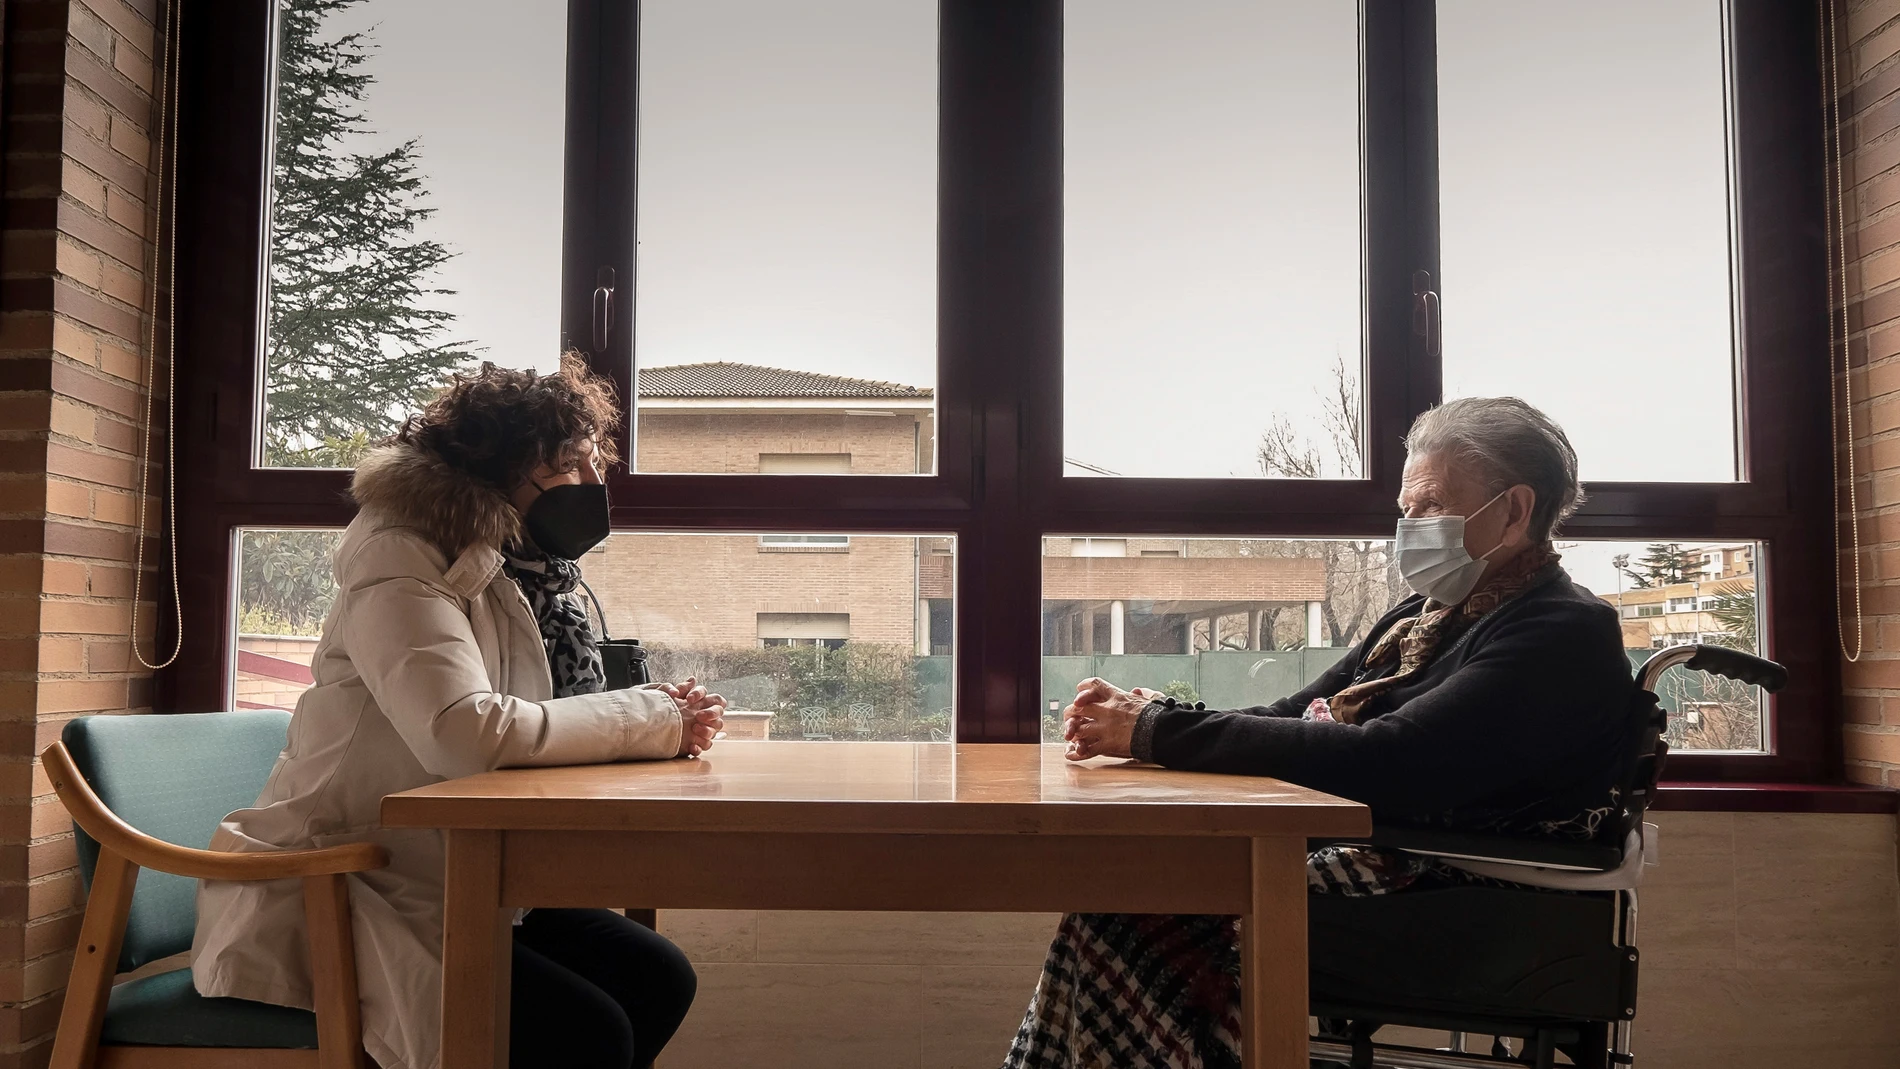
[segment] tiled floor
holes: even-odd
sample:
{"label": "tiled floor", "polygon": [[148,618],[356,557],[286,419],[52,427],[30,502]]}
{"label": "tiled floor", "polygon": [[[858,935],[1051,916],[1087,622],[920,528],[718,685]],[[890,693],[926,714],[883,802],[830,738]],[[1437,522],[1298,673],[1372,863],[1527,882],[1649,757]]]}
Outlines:
{"label": "tiled floor", "polygon": [[[1886,816],[1851,815],[1660,813],[1662,860],[1642,891],[1639,942],[1644,954],[1635,1053],[1643,1069],[1763,1069],[1826,1064],[1869,1069],[1900,1069],[1900,895],[1896,889],[1895,820]],[[700,966],[700,997],[685,1027],[661,1062],[666,1069],[804,1069],[996,1069],[1025,1007],[1056,920],[1052,915],[892,914],[666,911],[660,925]]]}
{"label": "tiled floor", "polygon": [[903,1069],[996,1069],[1025,1009],[1057,918],[1052,915],[788,913],[782,912],[663,911],[660,929],[684,948],[697,965],[701,987],[693,1013],[661,1062],[666,1069],[726,1069],[743,1066]]}

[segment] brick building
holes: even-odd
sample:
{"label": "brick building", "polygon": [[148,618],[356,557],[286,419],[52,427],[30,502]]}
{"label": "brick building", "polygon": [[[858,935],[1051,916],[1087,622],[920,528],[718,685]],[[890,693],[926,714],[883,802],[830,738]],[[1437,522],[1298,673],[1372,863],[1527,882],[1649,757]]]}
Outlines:
{"label": "brick building", "polygon": [[638,384],[637,468],[649,473],[916,474],[934,470],[934,396],[929,388],[727,362],[641,369]]}
{"label": "brick building", "polygon": [[[847,640],[911,647],[920,655],[949,654],[952,640],[953,544],[950,539],[827,533],[724,535],[618,534],[585,561],[586,572],[616,634],[675,646],[838,645]],[[636,463],[639,471],[672,473],[927,474],[933,466],[934,397],[928,388],[722,362],[646,369],[640,373]]]}
{"label": "brick building", "polygon": [[[919,656],[950,654],[953,634],[954,544],[951,539],[823,534],[731,535],[618,534],[584,564],[615,632],[652,643],[706,647],[864,642],[913,647]],[[928,388],[722,362],[646,369],[640,373],[636,463],[640,471],[681,473],[908,474],[932,470],[934,397]],[[1243,555],[1224,539],[1045,539],[1045,653],[1182,654],[1200,650],[1273,648],[1275,620],[1287,610],[1308,645],[1321,645],[1318,610],[1326,592],[1323,561]]]}
{"label": "brick building", "polygon": [[1700,557],[1703,572],[1685,582],[1625,590],[1600,596],[1620,612],[1625,649],[1654,649],[1704,641],[1708,636],[1729,634],[1731,626],[1712,613],[1726,596],[1744,595],[1752,601],[1756,587],[1753,543],[1687,546],[1685,552]]}
{"label": "brick building", "polygon": [[1131,539],[1086,537],[1044,539],[1044,653],[1050,655],[1101,654],[1182,654],[1225,649],[1251,650],[1274,649],[1289,628],[1280,619],[1285,615],[1304,646],[1326,646],[1320,610],[1327,593],[1325,563],[1322,559],[1243,555],[1246,543],[1223,539]]}

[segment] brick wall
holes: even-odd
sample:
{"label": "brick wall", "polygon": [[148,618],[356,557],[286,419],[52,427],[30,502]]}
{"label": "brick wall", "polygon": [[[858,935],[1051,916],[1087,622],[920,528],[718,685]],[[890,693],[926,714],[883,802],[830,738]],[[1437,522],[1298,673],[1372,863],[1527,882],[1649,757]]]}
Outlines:
{"label": "brick wall", "polygon": [[[1900,786],[1900,0],[1868,0],[1844,6],[1845,25],[1840,27],[1841,112],[1846,202],[1849,325],[1853,362],[1855,457],[1858,464],[1859,526],[1863,547],[1865,653],[1857,663],[1843,663],[1846,756],[1848,777],[1860,782]],[[1852,590],[1845,594],[1848,640],[1853,643]],[[1838,389],[1841,356],[1837,342],[1830,359]]]}
{"label": "brick wall", "polygon": [[[840,412],[709,412],[643,410],[638,419],[639,469],[645,472],[692,473],[758,473],[760,454],[850,454],[853,474],[911,474],[930,467],[929,453],[930,415],[898,411],[889,415],[851,415]],[[879,411],[876,400],[866,400],[866,411]]]}
{"label": "brick wall", "polygon": [[[854,538],[848,547],[770,547],[751,535],[623,535],[617,535],[584,562],[588,578],[602,602],[615,635],[678,645],[754,646],[759,613],[849,613],[851,638],[856,641],[911,646],[916,643],[917,541],[911,538]],[[760,454],[849,454],[853,473],[904,474],[916,471],[918,438],[930,429],[907,412],[891,416],[851,416],[836,412],[672,412],[642,413],[639,419],[639,468],[647,472],[757,473]]]}
{"label": "brick wall", "polygon": [[763,547],[755,535],[663,535],[617,534],[583,563],[588,580],[602,601],[615,636],[676,645],[746,647],[756,646],[758,613],[849,613],[851,640],[907,646],[915,645],[917,539],[906,537],[857,537],[846,547]]}
{"label": "brick wall", "polygon": [[82,902],[68,820],[33,758],[69,718],[87,713],[141,711],[150,703],[150,677],[129,657],[137,450],[148,224],[156,0],[9,0],[4,6],[4,237],[0,244],[0,602],[0,1005],[0,1069],[46,1063]]}

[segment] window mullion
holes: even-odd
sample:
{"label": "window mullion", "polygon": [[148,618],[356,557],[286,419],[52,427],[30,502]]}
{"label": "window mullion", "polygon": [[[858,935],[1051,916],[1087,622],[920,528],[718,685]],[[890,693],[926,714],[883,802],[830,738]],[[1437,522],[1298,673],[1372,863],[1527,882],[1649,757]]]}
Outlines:
{"label": "window mullion", "polygon": [[1060,476],[1062,145],[1061,0],[1027,0],[1010,4],[944,0],[941,10],[939,357],[947,393],[968,397],[974,505],[971,522],[962,529],[958,572],[959,738],[964,741],[1034,741],[1038,736],[1040,546],[1037,515]]}
{"label": "window mullion", "polygon": [[1366,422],[1368,475],[1388,500],[1396,497],[1403,459],[1402,438],[1413,419],[1440,398],[1441,360],[1428,342],[1440,325],[1420,318],[1437,310],[1423,308],[1414,295],[1415,274],[1422,272],[1436,291],[1439,277],[1436,150],[1435,11],[1434,3],[1369,0],[1362,8],[1362,115],[1366,265]]}

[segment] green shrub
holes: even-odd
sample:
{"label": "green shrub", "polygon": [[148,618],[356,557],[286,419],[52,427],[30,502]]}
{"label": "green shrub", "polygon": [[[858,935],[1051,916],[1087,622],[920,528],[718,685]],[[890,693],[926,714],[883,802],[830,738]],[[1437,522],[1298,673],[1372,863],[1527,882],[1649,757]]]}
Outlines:
{"label": "green shrub", "polygon": [[[822,646],[720,647],[653,643],[649,648],[649,669],[654,681],[678,681],[692,676],[732,700],[743,694],[748,706],[775,713],[770,730],[774,739],[802,739],[806,732],[799,710],[822,707],[828,713],[822,730],[835,739],[929,739],[932,726],[947,735],[950,717],[934,710],[925,715],[915,652],[903,645],[849,642],[835,651]],[[873,712],[868,720],[853,721],[848,713],[853,704],[869,705]]]}
{"label": "green shrub", "polygon": [[1182,703],[1191,704],[1200,701],[1200,696],[1194,687],[1186,681],[1180,680],[1172,680],[1161,689],[1161,693]]}

